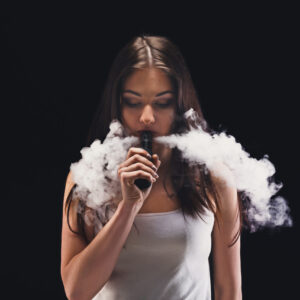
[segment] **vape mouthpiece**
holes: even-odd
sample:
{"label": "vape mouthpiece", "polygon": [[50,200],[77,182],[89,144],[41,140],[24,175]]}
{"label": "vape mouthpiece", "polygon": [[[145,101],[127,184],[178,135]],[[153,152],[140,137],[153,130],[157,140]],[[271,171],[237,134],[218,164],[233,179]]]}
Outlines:
{"label": "vape mouthpiece", "polygon": [[[152,132],[150,131],[143,131],[141,135],[141,147],[144,149],[152,156]],[[151,184],[151,182],[149,180],[141,178],[137,178],[134,183],[138,188],[143,189],[148,188]]]}
{"label": "vape mouthpiece", "polygon": [[141,135],[141,142],[142,148],[149,152],[149,153],[152,157],[152,132],[150,131],[143,131]]}

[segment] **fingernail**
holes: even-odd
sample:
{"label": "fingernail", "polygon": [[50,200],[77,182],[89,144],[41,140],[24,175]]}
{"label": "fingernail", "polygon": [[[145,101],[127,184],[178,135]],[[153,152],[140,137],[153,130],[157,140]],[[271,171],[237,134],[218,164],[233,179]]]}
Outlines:
{"label": "fingernail", "polygon": [[150,154],[148,152],[147,156],[148,158],[152,158]]}

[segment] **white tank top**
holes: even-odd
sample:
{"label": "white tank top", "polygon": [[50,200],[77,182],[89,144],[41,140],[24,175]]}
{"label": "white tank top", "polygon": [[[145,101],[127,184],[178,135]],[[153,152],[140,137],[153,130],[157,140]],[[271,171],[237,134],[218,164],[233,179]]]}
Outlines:
{"label": "white tank top", "polygon": [[92,300],[211,300],[211,288],[209,262],[208,258],[211,250],[211,235],[214,223],[214,214],[206,208],[204,215],[196,220],[186,214],[186,221],[180,208],[174,211],[158,213],[145,213],[137,214],[134,222],[138,228],[139,234],[133,224],[125,244],[126,249],[122,248],[118,260],[109,280]]}

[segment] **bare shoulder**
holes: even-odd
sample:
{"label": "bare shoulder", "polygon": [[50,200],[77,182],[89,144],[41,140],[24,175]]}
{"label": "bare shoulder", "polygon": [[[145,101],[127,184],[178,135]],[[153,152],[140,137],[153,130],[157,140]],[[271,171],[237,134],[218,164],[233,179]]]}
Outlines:
{"label": "bare shoulder", "polygon": [[236,187],[236,183],[234,175],[227,165],[220,161],[216,161],[213,165],[210,170],[210,173],[214,181],[218,186],[218,188],[223,189]]}
{"label": "bare shoulder", "polygon": [[222,162],[217,161],[210,170],[210,174],[218,194],[219,198],[220,209],[226,214],[227,213],[231,214],[232,212],[236,210],[237,204],[237,193],[236,182],[235,177],[232,171]]}
{"label": "bare shoulder", "polygon": [[[69,217],[69,222],[71,226],[72,230],[79,232],[79,230],[77,222],[78,215],[77,214],[77,207],[79,203],[79,199],[72,199],[70,204]],[[63,206],[64,212],[65,210],[66,202],[69,195],[71,191],[75,184],[73,180],[71,171],[70,171],[67,176],[66,180],[64,196]],[[84,222],[84,229],[86,233],[89,243],[94,237],[94,227],[92,223],[87,224],[87,222]],[[86,209],[85,220],[93,220],[95,213],[93,210],[87,207]],[[71,232],[70,230],[71,235],[73,235]]]}
{"label": "bare shoulder", "polygon": [[70,171],[67,176],[66,181],[65,187],[64,198],[64,203],[66,202],[66,198],[67,198],[70,192],[74,185],[75,184],[73,180],[71,171]]}

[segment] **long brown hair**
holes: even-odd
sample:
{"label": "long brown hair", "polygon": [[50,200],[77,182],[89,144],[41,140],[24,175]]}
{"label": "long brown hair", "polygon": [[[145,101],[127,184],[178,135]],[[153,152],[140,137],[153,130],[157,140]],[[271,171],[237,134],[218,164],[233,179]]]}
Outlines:
{"label": "long brown hair", "polygon": [[[153,36],[142,34],[130,40],[120,51],[113,62],[97,109],[94,115],[86,141],[86,146],[89,147],[94,140],[98,139],[103,142],[109,130],[109,125],[113,119],[118,119],[122,124],[120,101],[121,90],[126,79],[135,71],[139,69],[154,67],[163,70],[169,78],[176,92],[177,103],[176,106],[177,113],[173,126],[172,133],[183,133],[189,130],[190,126],[194,127],[200,125],[204,131],[210,134],[216,133],[209,126],[203,115],[200,105],[200,101],[193,83],[188,69],[184,59],[177,46],[167,38],[162,36]],[[174,191],[179,200],[183,215],[187,214],[194,218],[200,217],[205,212],[204,207],[212,211],[219,226],[220,206],[220,202],[218,193],[210,172],[205,165],[190,166],[183,158],[180,151],[173,147],[169,172]],[[87,242],[87,238],[84,228],[84,214],[87,208],[81,198],[77,204],[82,206],[81,213],[77,213],[77,222],[80,232],[74,232],[70,226],[69,221],[69,213],[71,202],[76,184],[75,184],[68,195],[66,203],[68,225],[71,231],[78,234],[82,234]],[[238,191],[239,213],[240,225],[238,230],[233,239],[234,240],[228,247],[233,246],[240,235],[244,218],[247,222],[242,203],[242,192]],[[183,116],[186,111],[193,108],[199,117],[194,124],[186,120]],[[171,198],[176,195],[169,195],[164,181],[164,187],[167,193]]]}

